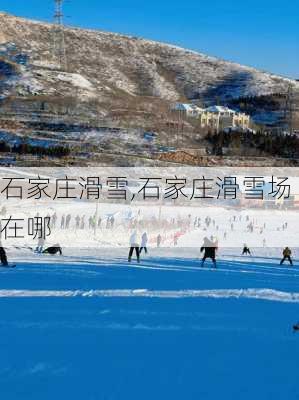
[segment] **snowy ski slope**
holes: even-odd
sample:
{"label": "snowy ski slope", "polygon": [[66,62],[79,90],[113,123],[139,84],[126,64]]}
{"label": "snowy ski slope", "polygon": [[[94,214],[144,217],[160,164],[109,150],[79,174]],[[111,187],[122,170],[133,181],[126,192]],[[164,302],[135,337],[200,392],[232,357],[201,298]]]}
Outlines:
{"label": "snowy ski slope", "polygon": [[17,263],[17,269],[0,269],[1,350],[0,367],[1,394],[6,400],[19,399],[141,399],[285,399],[298,397],[298,336],[292,332],[292,326],[299,318],[298,308],[299,296],[299,267],[278,266],[279,249],[267,252],[272,256],[265,256],[266,249],[255,249],[253,258],[239,256],[237,249],[220,249],[217,271],[208,262],[205,268],[200,268],[198,249],[151,249],[148,257],[139,264],[126,262],[126,249],[73,250],[67,248],[63,257],[38,256],[27,250],[9,252],[10,259]]}

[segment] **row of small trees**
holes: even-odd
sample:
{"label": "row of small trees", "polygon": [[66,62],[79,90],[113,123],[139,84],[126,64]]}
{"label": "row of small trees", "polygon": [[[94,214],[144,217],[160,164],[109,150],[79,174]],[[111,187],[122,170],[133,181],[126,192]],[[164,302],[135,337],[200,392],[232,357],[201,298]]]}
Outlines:
{"label": "row of small trees", "polygon": [[249,114],[253,114],[259,109],[275,111],[274,110],[278,111],[285,108],[286,96],[285,92],[280,94],[264,95],[256,96],[240,97],[236,99],[231,100],[228,105],[230,106],[239,107],[240,111],[245,112]]}
{"label": "row of small trees", "polygon": [[55,157],[60,158],[68,156],[70,154],[70,150],[68,147],[60,146],[47,147],[39,146],[32,145],[27,143],[17,144],[11,146],[3,141],[0,141],[0,152],[10,152],[18,154],[30,154],[34,155],[43,156]]}
{"label": "row of small trees", "polygon": [[211,144],[213,154],[223,155],[223,148],[233,149],[238,150],[241,154],[243,149],[244,150],[252,149],[251,154],[255,152],[257,156],[264,154],[264,155],[269,154],[273,156],[276,156],[292,158],[299,158],[299,138],[295,135],[276,135],[269,133],[265,134],[261,132],[254,133],[252,132],[234,132],[236,131],[228,133],[224,132],[213,134],[209,133],[206,137],[207,141]]}

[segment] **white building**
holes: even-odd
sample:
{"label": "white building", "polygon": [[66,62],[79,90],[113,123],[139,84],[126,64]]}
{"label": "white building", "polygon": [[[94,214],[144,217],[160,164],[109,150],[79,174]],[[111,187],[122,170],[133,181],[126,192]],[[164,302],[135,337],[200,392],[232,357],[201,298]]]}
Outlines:
{"label": "white building", "polygon": [[245,130],[249,129],[250,125],[250,116],[243,113],[237,112],[227,107],[219,106],[211,106],[206,109],[206,112],[214,114],[218,119],[218,129],[233,128],[239,128]]}
{"label": "white building", "polygon": [[179,112],[182,116],[189,118],[197,118],[201,115],[200,114],[205,110],[193,104],[181,103],[177,103],[170,109],[175,112]]}
{"label": "white building", "polygon": [[203,128],[218,132],[218,131],[229,128],[234,129],[239,128],[243,130],[248,130],[250,127],[250,116],[233,110],[227,107],[215,105],[209,107],[205,109],[198,107],[193,104],[180,103],[176,103],[172,110],[175,112],[179,112],[181,117],[194,118],[199,119],[201,128]]}

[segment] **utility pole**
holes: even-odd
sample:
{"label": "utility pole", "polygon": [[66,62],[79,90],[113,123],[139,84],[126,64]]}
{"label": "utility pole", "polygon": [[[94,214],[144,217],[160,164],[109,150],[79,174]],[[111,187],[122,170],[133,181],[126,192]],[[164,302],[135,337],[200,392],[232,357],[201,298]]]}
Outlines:
{"label": "utility pole", "polygon": [[290,83],[286,96],[285,118],[285,122],[289,130],[289,133],[292,135],[296,129],[296,117],[298,117],[298,113],[299,95],[298,90],[291,84]]}
{"label": "utility pole", "polygon": [[64,0],[54,0],[55,2],[54,24],[53,39],[53,63],[58,64],[58,68],[65,71],[67,70],[67,61],[64,30],[63,17],[63,13],[62,8]]}
{"label": "utility pole", "polygon": [[293,118],[292,113],[292,85],[289,85],[286,96],[286,101],[285,114],[285,118],[286,124],[289,130],[289,133],[292,134],[292,122]]}

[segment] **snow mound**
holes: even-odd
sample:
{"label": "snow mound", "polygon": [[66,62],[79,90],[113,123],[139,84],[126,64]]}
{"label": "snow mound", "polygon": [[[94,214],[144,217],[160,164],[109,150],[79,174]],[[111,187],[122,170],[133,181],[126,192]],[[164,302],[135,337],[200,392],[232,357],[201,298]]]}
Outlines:
{"label": "snow mound", "polygon": [[67,83],[69,83],[76,87],[83,89],[92,89],[92,84],[85,78],[81,75],[76,73],[59,73],[57,77],[57,79],[58,79]]}
{"label": "snow mound", "polygon": [[11,297],[22,298],[41,298],[56,297],[60,298],[65,297],[99,297],[122,298],[133,297],[138,298],[142,297],[149,298],[177,298],[212,298],[217,299],[221,298],[226,299],[232,298],[239,299],[250,299],[271,301],[293,303],[299,303],[299,293],[293,293],[263,288],[265,289],[235,289],[189,290],[156,290],[136,289],[108,290],[92,290],[88,291],[78,290],[0,290],[0,298],[7,298]]}

